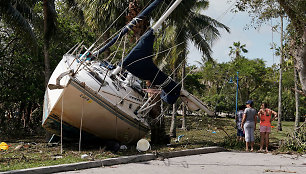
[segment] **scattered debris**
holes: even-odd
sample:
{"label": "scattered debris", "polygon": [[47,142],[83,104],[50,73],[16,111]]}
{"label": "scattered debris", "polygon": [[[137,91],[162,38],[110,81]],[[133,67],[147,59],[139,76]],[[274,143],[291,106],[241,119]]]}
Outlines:
{"label": "scattered debris", "polygon": [[59,143],[47,143],[47,146],[50,147],[54,147],[59,145]]}
{"label": "scattered debris", "polygon": [[127,146],[125,145],[121,145],[120,148],[120,150],[127,150]]}
{"label": "scattered debris", "polygon": [[90,157],[89,155],[85,154],[81,155],[82,160],[83,159],[86,159]]}
{"label": "scattered debris", "polygon": [[62,156],[52,156],[53,161],[54,160],[58,159],[62,159],[64,157]]}
{"label": "scattered debris", "polygon": [[135,148],[139,151],[148,151],[146,150],[150,149],[150,143],[145,139],[141,139],[137,142],[137,147]]}
{"label": "scattered debris", "polygon": [[9,146],[9,144],[8,146],[5,142],[1,142],[0,145],[0,150],[8,150]]}
{"label": "scattered debris", "polygon": [[23,144],[19,144],[21,145],[16,146],[14,150],[20,150],[23,146]]}
{"label": "scattered debris", "polygon": [[179,135],[177,139],[176,138],[175,142],[179,142],[182,137],[184,137],[184,135]]}
{"label": "scattered debris", "polygon": [[276,170],[266,169],[265,172],[275,172],[280,173],[278,172],[291,173],[298,173],[294,171],[292,171],[280,170]]}
{"label": "scattered debris", "polygon": [[24,145],[23,144],[23,148],[28,149],[32,146],[30,145],[32,144],[28,143]]}

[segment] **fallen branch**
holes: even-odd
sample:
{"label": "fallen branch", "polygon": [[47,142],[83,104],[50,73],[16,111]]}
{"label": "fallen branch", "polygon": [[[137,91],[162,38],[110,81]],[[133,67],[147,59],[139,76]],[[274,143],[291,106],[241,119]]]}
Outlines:
{"label": "fallen branch", "polygon": [[306,95],[303,91],[294,89],[295,88],[291,88],[292,90],[297,92],[302,95],[306,97]]}

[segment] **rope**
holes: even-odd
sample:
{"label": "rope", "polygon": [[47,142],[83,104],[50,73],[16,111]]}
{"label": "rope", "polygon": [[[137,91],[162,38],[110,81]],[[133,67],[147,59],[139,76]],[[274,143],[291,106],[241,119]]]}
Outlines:
{"label": "rope", "polygon": [[110,62],[112,62],[113,61],[115,57],[118,52],[120,46],[123,40],[123,36],[120,40],[120,41],[116,50]]}
{"label": "rope", "polygon": [[116,139],[118,139],[118,124],[117,126],[118,123],[118,119],[117,121],[118,117],[116,115]]}
{"label": "rope", "polygon": [[82,134],[82,126],[83,122],[84,110],[84,100],[82,97],[82,113],[80,127],[79,143],[79,152],[81,152],[81,148]]}
{"label": "rope", "polygon": [[[121,16],[127,11],[128,7],[115,19],[115,21],[103,32],[105,33],[101,33],[103,34],[97,39],[95,43],[99,40],[100,40],[103,35],[110,29]],[[98,46],[97,48],[101,46],[102,45]],[[102,43],[105,44],[106,40],[105,42]]]}
{"label": "rope", "polygon": [[61,154],[63,154],[63,112],[64,108],[63,103],[64,105],[64,94],[62,100],[62,104],[61,119]]}

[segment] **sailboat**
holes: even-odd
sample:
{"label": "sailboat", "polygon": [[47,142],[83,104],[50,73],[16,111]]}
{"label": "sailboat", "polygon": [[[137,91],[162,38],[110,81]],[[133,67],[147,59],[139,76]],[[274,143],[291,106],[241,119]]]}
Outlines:
{"label": "sailboat", "polygon": [[147,119],[147,115],[155,104],[149,102],[153,100],[142,89],[141,80],[148,80],[152,82],[152,85],[157,86],[161,89],[161,100],[173,105],[180,96],[191,110],[204,109],[209,115],[213,114],[201,101],[185,90],[182,90],[180,85],[172,80],[169,76],[162,72],[152,61],[153,49],[154,33],[182,0],[176,0],[168,10],[164,14],[141,38],[136,45],[124,59],[124,60],[116,66],[104,60],[100,61],[95,58],[115,43],[118,39],[122,37],[140,20],[149,14],[162,0],[155,0],[144,10],[128,24],[110,41],[100,49],[95,49],[95,43],[87,49],[79,44],[75,46],[64,55],[52,74],[45,92],[44,101],[42,126],[49,132],[67,139],[78,139],[81,135],[83,140],[101,139],[106,140],[114,140],[123,143],[133,143],[144,137],[150,129]]}

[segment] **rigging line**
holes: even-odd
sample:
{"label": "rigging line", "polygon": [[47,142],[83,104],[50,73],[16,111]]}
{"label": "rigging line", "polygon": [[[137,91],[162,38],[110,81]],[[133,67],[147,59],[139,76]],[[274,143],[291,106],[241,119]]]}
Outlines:
{"label": "rigging line", "polygon": [[80,125],[79,140],[79,152],[81,152],[81,148],[82,134],[82,127],[83,123],[84,109],[84,98],[82,98],[82,110],[81,121]]}
{"label": "rigging line", "polygon": [[99,37],[94,43],[98,42],[105,33],[115,24],[116,21],[117,23],[117,20],[128,10],[128,6],[115,20],[114,22],[113,20],[113,23],[103,32],[101,36],[99,36]]}
{"label": "rigging line", "polygon": [[[161,52],[167,51],[180,45],[184,43],[185,43],[185,41],[180,43],[176,45],[175,45],[172,47]],[[225,16],[226,12],[227,14],[230,9],[234,4],[237,0],[228,8],[228,10],[223,13],[223,16]],[[146,57],[145,57],[141,59],[134,61],[135,62],[139,61],[151,56],[151,55]],[[198,33],[192,36],[193,37],[194,37],[200,33]],[[206,28],[210,27],[209,26],[209,25],[205,27]],[[217,19],[222,18],[222,16],[221,16]],[[186,78],[188,74],[184,77],[185,78]],[[169,92],[170,93],[173,89]],[[205,38],[201,39],[204,40],[204,39]],[[132,61],[131,65],[133,63]],[[179,84],[178,82],[177,86]],[[155,54],[151,54],[153,55]],[[167,93],[166,95],[168,95]],[[186,60],[186,57],[185,58]]]}
{"label": "rigging line", "polygon": [[[186,76],[182,78],[181,81],[180,81],[176,84],[177,85],[173,87],[175,88],[171,88],[173,89],[169,91],[169,93],[166,93],[166,95],[162,97],[161,96],[161,100],[160,98],[157,102],[154,103],[160,102],[162,99],[167,97],[170,92],[171,93],[179,84],[181,84],[183,80],[185,80],[186,77],[190,74],[191,74],[192,70],[191,70],[185,75]],[[182,62],[181,64],[178,65],[181,66]]]}
{"label": "rigging line", "polygon": [[[151,1],[149,1],[142,9],[138,14],[137,16],[133,18],[134,19],[130,21],[130,23],[121,28],[120,31],[123,32],[123,30],[127,29],[130,30],[132,29],[129,29],[128,25],[132,22],[135,21],[133,20],[137,18],[136,17],[144,11],[149,5],[150,3],[151,5]],[[117,37],[118,36],[119,37],[121,37],[121,35],[117,35],[117,36],[114,36]],[[104,43],[99,46],[99,47],[104,44],[106,43],[104,41]],[[114,37],[113,37],[114,35],[112,35],[112,39],[114,39]],[[135,24],[136,26],[137,23],[137,19]],[[100,51],[101,48],[97,50],[98,51]],[[115,39],[117,40],[119,38]],[[105,44],[104,48],[106,46]],[[125,32],[124,34],[126,34]],[[108,40],[110,40],[109,38]],[[112,43],[111,45],[113,45]]]}
{"label": "rigging line", "polygon": [[64,94],[62,100],[62,104],[61,119],[61,154],[63,154],[63,114],[64,106],[63,108],[64,100]]}
{"label": "rigging line", "polygon": [[[153,101],[159,96],[156,95],[153,100],[149,101],[149,105],[153,105],[157,103],[158,102],[160,102],[163,98],[167,98],[165,97],[174,90],[178,85],[182,83],[182,82],[186,77],[188,75],[187,73],[184,79],[183,79],[178,83],[176,85],[173,89],[168,92],[170,93],[166,93],[166,95],[162,98],[161,96],[161,100],[160,98],[157,102],[153,103]],[[182,66],[184,61],[183,61],[174,69],[173,73],[169,74],[171,75],[174,74],[175,71],[181,66]],[[158,89],[162,89],[160,86]],[[157,71],[160,72],[160,71],[161,70]],[[156,74],[155,78],[157,76]],[[186,60],[186,57],[185,58]]]}
{"label": "rigging line", "polygon": [[[237,0],[236,1],[232,3],[230,7],[221,15],[215,20],[219,20],[221,19],[227,14],[237,1]],[[160,52],[162,53],[169,50],[179,46],[180,45],[186,42],[187,41],[183,41],[183,42],[177,44],[169,48],[162,51]],[[191,38],[193,38],[197,35],[200,33],[198,33],[191,36]],[[204,30],[210,26],[211,25],[207,25],[204,29]],[[204,38],[202,39],[201,40],[201,41],[205,39]]]}
{"label": "rigging line", "polygon": [[[122,63],[123,61],[125,56],[126,44],[127,39],[127,35],[123,38],[125,38],[123,45],[122,57],[121,61],[122,59]],[[121,67],[122,69],[122,65],[121,63]]]}
{"label": "rigging line", "polygon": [[[162,12],[162,8],[160,8],[158,13],[157,14],[163,14],[161,15],[159,16],[164,16],[162,15],[166,13],[165,12],[168,10],[164,10],[163,13]],[[173,4],[174,0],[171,0],[171,1],[165,9],[169,9],[172,4]],[[161,3],[161,6],[165,4],[166,4],[164,0],[162,5]]]}
{"label": "rigging line", "polygon": [[[148,7],[149,1],[146,6],[143,7],[142,11],[140,11],[139,15],[146,7],[147,5]],[[141,38],[138,38],[134,44],[136,44],[139,40]],[[145,32],[147,32],[150,28],[151,27],[148,27]],[[126,27],[125,25],[121,30],[124,31],[122,30],[126,28]],[[168,6],[168,9],[171,5],[171,2]],[[113,34],[110,38],[114,36],[116,34]],[[165,3],[164,0],[163,3]],[[173,3],[173,0],[172,1]],[[117,31],[117,33],[118,33],[118,32]],[[109,40],[109,39],[108,38],[108,40]],[[117,40],[116,39],[116,41],[117,41]],[[104,41],[104,43],[105,43],[105,42]],[[122,62],[121,63],[122,65]]]}
{"label": "rigging line", "polygon": [[[80,67],[82,64],[83,66],[88,68],[87,65],[88,67],[86,60],[85,62],[86,58],[85,60],[81,61],[79,67],[76,71],[75,73],[79,72],[81,70]],[[114,54],[115,54],[114,56],[115,56],[118,50],[120,48],[117,48],[116,52],[111,54],[111,55],[106,58],[106,60]],[[87,49],[87,51],[85,53],[89,51],[89,49]],[[116,42],[114,44],[118,41],[117,39]],[[121,44],[121,41],[120,42]]]}
{"label": "rigging line", "polygon": [[[116,50],[110,62],[111,64],[112,62],[113,61],[115,57],[118,52],[120,46],[122,42],[124,37],[121,37],[120,41]],[[117,41],[118,41],[118,40],[117,39]]]}
{"label": "rigging line", "polygon": [[[136,45],[141,38],[141,37],[137,39],[133,45]],[[144,33],[145,33],[152,27],[148,27],[145,31]],[[172,4],[173,3],[170,3],[167,8],[168,9]],[[145,7],[141,10],[143,11],[145,8]],[[122,65],[123,63],[123,59],[121,63]],[[175,0],[170,1],[172,2]],[[163,3],[165,3],[164,0]],[[139,15],[141,13],[140,11]],[[122,27],[125,28],[125,27],[126,26]],[[149,4],[148,2],[147,5]],[[154,55],[153,53],[152,56]],[[156,54],[155,53],[155,55],[156,55]]]}
{"label": "rigging line", "polygon": [[[237,1],[238,0],[236,0],[222,15],[217,18],[218,20],[224,17],[229,11],[232,7]],[[134,63],[144,59],[146,58],[150,58],[152,56],[157,54],[153,54],[148,56],[147,56],[143,58],[142,58],[130,63],[130,64],[126,66],[128,66]],[[184,43],[186,43],[186,41],[182,42],[173,46],[174,47],[171,47],[168,49],[161,51],[164,52],[179,46],[180,45]],[[164,96],[165,97],[171,92],[172,92],[173,89],[178,86],[178,84],[182,83],[182,80],[184,80],[187,76],[188,75],[189,75],[191,71],[190,72],[186,74],[186,75],[169,93]],[[199,33],[195,34],[190,38],[192,38],[199,34]],[[204,29],[209,27],[211,25],[209,25],[204,28]],[[184,59],[186,62],[187,57],[185,57]],[[181,62],[180,64],[176,69],[182,64]],[[203,39],[201,41],[205,39],[203,37]]]}
{"label": "rigging line", "polygon": [[216,19],[218,20],[222,18],[228,13],[238,0],[235,0],[224,12]]}
{"label": "rigging line", "polygon": [[[163,70],[159,69],[154,78],[152,82],[151,83],[150,87],[151,89],[152,85],[156,79],[159,72]],[[166,56],[166,57],[170,54],[171,50],[169,50]],[[159,89],[161,89],[160,87]],[[154,97],[154,99],[155,99],[155,98]]]}
{"label": "rigging line", "polygon": [[[101,47],[106,43],[109,41],[115,36],[119,33],[121,33],[123,31],[124,27],[123,27],[117,31],[108,38],[102,43],[100,45],[95,48],[95,50],[98,50],[98,48],[101,49],[98,47]],[[114,44],[118,43],[117,42],[117,40],[116,40]]]}
{"label": "rigging line", "polygon": [[[148,88],[151,88],[153,84],[156,79],[159,72],[162,71],[162,70],[158,68],[158,71],[155,76],[152,82],[151,83],[150,87]],[[165,36],[165,32],[166,34],[165,30],[162,38],[161,42],[160,46],[164,40]],[[172,49],[170,49],[165,57],[168,57],[169,53],[170,55],[171,50]],[[155,57],[157,57],[159,53],[159,49],[155,55],[157,56]],[[164,57],[163,61],[165,59]]]}
{"label": "rigging line", "polygon": [[151,123],[155,124],[159,121],[161,121],[161,118],[166,115],[165,112],[166,111],[170,110],[169,109],[169,105],[165,110],[161,112],[158,116],[150,121],[150,125]]}

